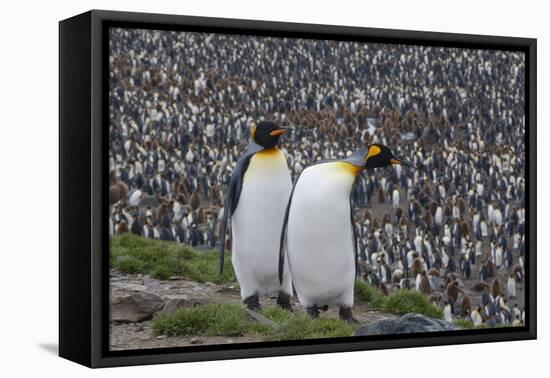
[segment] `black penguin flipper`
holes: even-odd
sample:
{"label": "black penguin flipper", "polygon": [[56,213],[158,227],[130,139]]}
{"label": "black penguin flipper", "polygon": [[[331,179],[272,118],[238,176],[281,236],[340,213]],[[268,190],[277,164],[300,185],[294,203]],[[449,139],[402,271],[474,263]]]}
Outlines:
{"label": "black penguin flipper", "polygon": [[225,243],[226,241],[227,226],[229,219],[229,209],[231,205],[230,197],[231,199],[231,193],[229,193],[224,205],[224,212],[221,225],[220,239],[219,262],[219,275],[223,274],[224,266]]}
{"label": "black penguin flipper", "polygon": [[358,259],[357,240],[357,234],[354,219],[354,208],[352,203],[351,194],[350,196],[350,201],[349,199],[350,209],[350,219],[352,231],[352,236],[353,248],[355,267],[355,277],[357,277],[359,273],[359,263]]}
{"label": "black penguin flipper", "polygon": [[279,281],[282,286],[282,282],[283,283],[285,250],[286,236],[287,226],[291,204],[293,196],[294,191],[299,179],[301,174],[305,169],[296,177],[294,182],[292,190],[290,194],[286,209],[281,232],[279,254],[279,265],[278,269],[279,275]]}
{"label": "black penguin flipper", "polygon": [[242,185],[245,173],[249,165],[250,160],[255,153],[260,151],[264,148],[251,141],[246,152],[237,162],[230,179],[229,190],[224,206],[224,212],[221,227],[219,258],[219,273],[222,274],[224,267],[225,245],[227,229],[230,219],[237,207],[242,189]]}

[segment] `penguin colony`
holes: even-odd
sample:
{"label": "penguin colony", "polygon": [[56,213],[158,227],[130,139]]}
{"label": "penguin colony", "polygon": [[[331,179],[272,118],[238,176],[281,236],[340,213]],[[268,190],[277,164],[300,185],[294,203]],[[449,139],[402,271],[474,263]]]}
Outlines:
{"label": "penguin colony", "polygon": [[[351,194],[360,278],[387,292],[403,287],[424,292],[443,310],[447,300],[453,318],[468,317],[475,323],[522,322],[524,297],[525,221],[525,149],[515,141],[525,139],[523,99],[525,62],[522,54],[502,51],[475,51],[414,46],[376,45],[342,42],[331,44],[325,41],[255,39],[251,37],[113,29],[111,50],[110,193],[111,204],[110,227],[111,235],[129,232],[152,239],[169,240],[202,248],[220,247],[230,179],[244,153],[241,142],[249,138],[252,121],[269,118],[280,124],[293,126],[295,130],[280,138],[277,147],[285,156],[292,183],[301,172],[322,159],[343,160],[362,145],[387,144],[418,169],[380,169],[357,175]],[[232,250],[236,230],[230,229],[222,244]],[[183,46],[193,54],[173,54],[175,46]],[[319,67],[318,62],[328,62],[335,58],[342,64]],[[141,57],[156,56],[154,62]]]}

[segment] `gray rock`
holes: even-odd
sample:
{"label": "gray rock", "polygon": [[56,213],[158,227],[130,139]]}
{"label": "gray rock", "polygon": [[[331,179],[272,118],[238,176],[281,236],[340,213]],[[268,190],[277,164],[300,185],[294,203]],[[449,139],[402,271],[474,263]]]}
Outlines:
{"label": "gray rock", "polygon": [[153,314],[161,310],[164,306],[164,302],[161,297],[153,293],[142,291],[115,290],[111,290],[111,320],[117,322],[139,322],[150,319]]}
{"label": "gray rock", "polygon": [[410,333],[435,332],[442,331],[450,331],[459,329],[452,324],[443,320],[435,319],[416,313],[410,313],[401,317],[393,319],[385,319],[379,320],[369,325],[362,326],[355,332],[354,336],[366,336],[391,334]]}

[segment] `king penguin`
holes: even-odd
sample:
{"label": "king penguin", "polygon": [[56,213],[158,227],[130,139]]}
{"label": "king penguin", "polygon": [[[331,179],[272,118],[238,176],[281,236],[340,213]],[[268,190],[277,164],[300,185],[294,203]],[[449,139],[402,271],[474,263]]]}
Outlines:
{"label": "king penguin", "polygon": [[319,309],[323,309],[330,305],[340,305],[339,315],[342,320],[354,322],[351,309],[354,302],[354,284],[357,266],[356,236],[353,221],[353,210],[350,196],[355,179],[361,171],[396,164],[409,165],[394,157],[389,148],[378,144],[373,144],[366,148],[361,148],[345,159],[320,161],[304,169],[295,181],[287,206],[281,236],[279,254],[279,280],[283,283],[286,271],[285,262],[285,249],[294,286],[299,300],[310,316],[315,317],[319,315]]}
{"label": "king penguin", "polygon": [[248,147],[245,153],[238,161],[232,173],[222,221],[220,256],[220,275],[223,271],[225,242],[227,226],[230,221],[232,228],[232,261],[236,277],[240,285],[242,301],[251,309],[260,308],[259,297],[278,293],[278,305],[285,309],[291,309],[292,286],[290,273],[285,274],[279,284],[277,266],[279,238],[288,199],[292,189],[292,182],[286,159],[282,151],[276,148],[280,136],[289,130],[269,121],[261,121],[252,130]]}

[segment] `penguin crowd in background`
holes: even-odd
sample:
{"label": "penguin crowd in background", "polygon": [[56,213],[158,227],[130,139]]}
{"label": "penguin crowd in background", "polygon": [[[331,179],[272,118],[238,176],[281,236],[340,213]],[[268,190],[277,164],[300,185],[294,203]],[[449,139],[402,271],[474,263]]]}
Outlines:
{"label": "penguin crowd in background", "polygon": [[[171,241],[203,249],[222,248],[233,249],[246,225],[239,229],[239,202],[248,198],[267,206],[269,201],[247,185],[246,170],[260,151],[250,154],[245,140],[254,140],[253,124],[265,119],[294,129],[275,144],[286,161],[291,191],[293,182],[301,182],[301,175],[325,160],[345,161],[362,148],[374,144],[391,146],[393,153],[411,163],[417,169],[412,170],[396,165],[391,169],[377,169],[357,176],[350,192],[350,213],[347,221],[356,237],[358,277],[388,293],[400,289],[422,291],[452,319],[467,318],[478,324],[524,324],[526,242],[525,179],[525,146],[516,142],[525,139],[525,57],[517,52],[313,40],[277,39],[262,37],[158,31],[114,28],[111,32],[109,150],[110,200],[109,231],[111,235],[131,233],[152,239]],[[233,177],[242,185],[237,204],[234,200]],[[466,296],[471,300],[467,316],[461,306]],[[175,48],[186,50],[189,54],[173,54]],[[267,284],[256,287],[259,298]],[[225,227],[230,220],[233,227],[230,234]],[[277,273],[278,249],[274,258]],[[282,271],[292,273],[292,265]]]}

